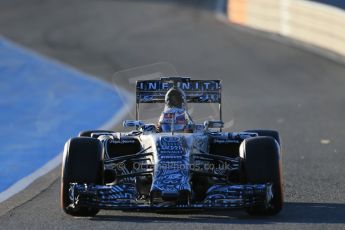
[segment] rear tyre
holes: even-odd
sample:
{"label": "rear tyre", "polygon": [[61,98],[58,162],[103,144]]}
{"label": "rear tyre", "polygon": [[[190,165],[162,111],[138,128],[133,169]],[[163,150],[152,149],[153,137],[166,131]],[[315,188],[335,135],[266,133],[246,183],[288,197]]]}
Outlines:
{"label": "rear tyre", "polygon": [[95,216],[99,211],[99,209],[90,207],[72,207],[70,198],[69,197],[69,193],[70,183],[103,184],[103,151],[101,142],[97,139],[84,137],[77,137],[69,140],[65,145],[62,165],[61,188],[61,206],[65,213],[75,216]]}
{"label": "rear tyre", "polygon": [[104,130],[88,130],[84,131],[81,131],[78,136],[81,137],[91,137],[91,134],[94,133],[111,133],[114,131]]}
{"label": "rear tyre", "polygon": [[241,145],[241,156],[244,160],[244,171],[247,184],[262,184],[271,183],[272,187],[273,197],[269,206],[264,205],[258,205],[247,209],[247,212],[251,215],[274,215],[280,212],[283,206],[283,191],[282,180],[280,147],[277,141],[271,137],[255,137],[251,138],[245,139]]}
{"label": "rear tyre", "polygon": [[277,131],[273,130],[248,130],[244,132],[250,132],[259,134],[257,135],[260,136],[266,136],[274,138],[278,143],[281,147],[281,142],[279,133]]}

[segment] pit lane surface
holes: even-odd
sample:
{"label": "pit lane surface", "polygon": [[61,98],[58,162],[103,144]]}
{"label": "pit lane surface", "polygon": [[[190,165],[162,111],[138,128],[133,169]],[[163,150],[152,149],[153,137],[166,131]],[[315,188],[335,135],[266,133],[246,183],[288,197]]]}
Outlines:
{"label": "pit lane surface", "polygon": [[276,217],[249,217],[245,212],[190,213],[164,214],[137,212],[102,211],[94,218],[73,218],[64,214],[59,207],[59,181],[57,180],[42,192],[27,202],[4,214],[0,218],[1,229],[78,229],[84,228],[101,229],[152,229],[209,228],[226,229],[289,229],[293,228],[318,229],[345,229],[345,178],[343,140],[345,136],[345,94],[345,66],[293,46],[289,46],[264,34],[240,29],[217,20],[213,12],[214,1],[189,1],[188,3],[167,1],[74,1],[2,0],[0,4],[0,31],[2,35],[42,53],[72,65],[84,71],[109,81],[113,73],[118,70],[163,61],[167,61],[175,65],[179,72],[199,78],[221,78],[223,82],[224,119],[232,121],[230,129],[236,131],[255,128],[265,128],[278,129],[281,133],[284,147],[285,209]]}

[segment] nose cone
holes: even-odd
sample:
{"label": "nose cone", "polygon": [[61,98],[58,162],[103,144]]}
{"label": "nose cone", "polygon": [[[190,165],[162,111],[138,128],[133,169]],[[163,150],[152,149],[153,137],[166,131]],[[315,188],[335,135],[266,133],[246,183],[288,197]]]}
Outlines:
{"label": "nose cone", "polygon": [[151,201],[155,202],[164,201],[187,202],[189,198],[189,194],[191,193],[191,188],[189,176],[189,152],[184,135],[164,135],[157,142],[157,157],[155,167],[155,172],[151,189]]}

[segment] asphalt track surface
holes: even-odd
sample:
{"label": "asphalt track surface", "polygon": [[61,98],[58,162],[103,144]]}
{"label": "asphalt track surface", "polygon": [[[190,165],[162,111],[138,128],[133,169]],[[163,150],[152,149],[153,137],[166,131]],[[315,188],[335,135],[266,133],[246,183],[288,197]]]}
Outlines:
{"label": "asphalt track surface", "polygon": [[[33,198],[0,216],[0,229],[179,229],[183,228],[196,229],[323,229],[345,229],[345,154],[343,148],[345,133],[345,66],[295,46],[281,42],[276,37],[226,24],[216,19],[213,9],[215,2],[195,1],[181,2],[163,1],[83,1],[71,0],[47,1],[29,0],[25,1],[13,0],[2,0],[0,4],[0,30],[1,34],[14,41],[80,69],[109,81],[113,73],[118,70],[162,61],[170,62],[182,73],[199,78],[222,78],[224,86],[224,120],[232,120],[231,130],[235,131],[253,128],[269,128],[279,130],[282,136],[284,152],[285,206],[282,212],[274,217],[249,217],[245,212],[187,213],[153,213],[110,211],[102,211],[94,218],[75,218],[65,215],[59,208],[59,179],[56,180]],[[27,196],[25,190],[20,196]],[[57,168],[52,174],[58,174]]]}

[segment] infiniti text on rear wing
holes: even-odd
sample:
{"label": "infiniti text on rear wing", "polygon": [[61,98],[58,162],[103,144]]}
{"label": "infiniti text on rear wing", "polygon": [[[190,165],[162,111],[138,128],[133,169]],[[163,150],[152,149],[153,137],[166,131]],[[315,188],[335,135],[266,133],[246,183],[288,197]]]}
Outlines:
{"label": "infiniti text on rear wing", "polygon": [[181,88],[185,92],[187,103],[217,103],[221,104],[221,80],[190,80],[189,78],[175,77],[169,78],[161,78],[161,80],[153,80],[137,81],[136,86],[136,100],[137,104],[142,103],[165,103],[165,96],[168,90],[174,86]]}

